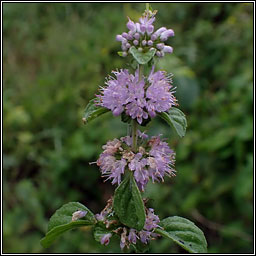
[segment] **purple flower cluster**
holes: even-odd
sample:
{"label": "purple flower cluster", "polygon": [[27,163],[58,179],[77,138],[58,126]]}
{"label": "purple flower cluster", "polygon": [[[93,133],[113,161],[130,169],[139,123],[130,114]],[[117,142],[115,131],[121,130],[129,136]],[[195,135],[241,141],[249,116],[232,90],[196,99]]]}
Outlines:
{"label": "purple flower cluster", "polygon": [[154,72],[154,67],[153,67],[149,76],[140,80],[139,79],[139,74],[138,69],[135,73],[135,75],[130,74],[128,70],[113,71],[115,77],[110,77],[106,82],[107,87],[101,87],[101,95],[96,95],[100,100],[100,105],[109,109],[113,112],[113,115],[117,116],[124,112],[133,119],[137,119],[138,123],[141,124],[143,120],[156,115],[156,112],[168,111],[172,106],[177,105],[176,100],[173,94],[171,76],[169,76],[163,71]]}
{"label": "purple flower cluster", "polygon": [[152,15],[146,12],[139,20],[139,22],[134,22],[128,17],[129,21],[127,23],[128,33],[124,32],[120,35],[116,35],[116,40],[122,43],[121,49],[122,47],[122,56],[126,57],[131,46],[135,46],[139,51],[147,52],[149,49],[156,48],[156,55],[159,57],[163,57],[167,53],[172,53],[174,49],[170,46],[164,44],[165,41],[170,37],[174,36],[174,32],[172,29],[168,29],[164,27],[160,28],[154,32],[154,26],[153,24],[155,20],[154,14]]}
{"label": "purple flower cluster", "polygon": [[160,136],[154,136],[148,139],[146,134],[138,132],[138,152],[133,152],[131,148],[132,140],[131,136],[122,137],[120,140],[116,139],[109,141],[106,145],[102,146],[104,150],[97,161],[97,164],[100,168],[103,177],[107,177],[106,180],[111,179],[113,184],[120,184],[122,174],[124,174],[126,168],[133,172],[135,180],[140,190],[143,191],[150,178],[151,178],[152,182],[158,181],[164,181],[164,176],[175,176],[175,171],[173,168],[175,161],[175,154],[173,150],[169,148],[168,143],[160,140]]}
{"label": "purple flower cluster", "polygon": [[[101,237],[101,241],[100,241],[102,245],[108,245],[110,241],[110,239],[113,233],[119,234],[120,236],[120,246],[123,250],[125,246],[129,248],[130,244],[136,244],[139,239],[142,243],[147,244],[150,240],[154,239],[158,236],[160,236],[158,234],[154,233],[155,228],[159,228],[160,227],[158,224],[160,221],[158,216],[154,214],[154,210],[151,208],[147,209],[146,207],[146,219],[144,227],[141,231],[136,230],[136,229],[124,227],[120,227],[105,234]],[[108,221],[106,217],[98,219],[98,220],[103,222],[104,223],[108,223]],[[97,214],[98,216],[105,215],[104,214],[100,213],[102,214]],[[106,226],[108,229],[109,227]]]}

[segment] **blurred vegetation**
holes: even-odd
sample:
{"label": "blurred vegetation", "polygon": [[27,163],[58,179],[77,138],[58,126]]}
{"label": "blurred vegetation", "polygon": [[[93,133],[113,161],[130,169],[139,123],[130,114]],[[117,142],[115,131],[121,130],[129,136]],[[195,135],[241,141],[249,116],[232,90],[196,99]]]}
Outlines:
{"label": "blurred vegetation", "polygon": [[[64,235],[47,250],[43,249],[39,243],[47,228],[47,221],[57,208],[70,201],[79,201],[96,213],[102,209],[114,189],[108,182],[104,183],[97,166],[88,164],[97,159],[106,141],[126,134],[126,126],[109,113],[85,127],[81,121],[84,108],[113,69],[125,67],[125,60],[117,55],[120,45],[115,39],[115,35],[126,30],[126,15],[137,20],[145,8],[145,4],[117,3],[3,3],[3,198],[3,252],[8,253],[94,253],[120,252],[118,241],[113,241],[107,248],[94,241],[88,229],[73,230]],[[175,37],[169,40],[175,52],[159,62],[158,67],[173,73],[180,107],[187,115],[188,124],[187,135],[182,139],[176,136],[162,120],[154,119],[147,128],[150,134],[162,133],[176,151],[176,162],[177,176],[161,184],[149,185],[145,194],[151,198],[149,204],[161,218],[174,215],[186,217],[196,223],[205,233],[209,246],[209,253],[253,253],[253,53],[253,3],[155,3],[153,8],[158,10],[156,27],[164,26],[174,29]],[[164,238],[151,243],[150,253],[175,253],[184,251]]]}

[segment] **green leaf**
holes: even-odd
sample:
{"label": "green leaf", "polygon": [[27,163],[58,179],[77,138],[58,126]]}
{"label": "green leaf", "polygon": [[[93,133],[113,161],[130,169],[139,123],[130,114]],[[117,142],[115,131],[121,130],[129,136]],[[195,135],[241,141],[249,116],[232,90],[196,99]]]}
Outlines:
{"label": "green leaf", "polygon": [[189,220],[182,217],[177,216],[173,216],[162,220],[159,224],[163,229],[159,228],[155,230],[155,232],[165,237],[169,238],[175,242],[189,252],[194,253],[206,253],[207,251],[207,242],[203,233],[194,223]]}
{"label": "green leaf", "polygon": [[132,46],[129,51],[136,60],[138,63],[143,65],[147,63],[152,59],[156,52],[156,49],[149,50],[149,51],[145,53],[137,51],[139,50],[134,46]]}
{"label": "green leaf", "polygon": [[97,99],[93,99],[91,100],[90,100],[85,109],[84,113],[83,122],[86,124],[92,120],[105,113],[111,110],[108,109],[100,106],[96,106],[95,102],[96,100]]}
{"label": "green leaf", "polygon": [[122,57],[123,57],[123,52],[122,51],[118,51],[117,54]]}
{"label": "green leaf", "polygon": [[169,125],[174,127],[177,133],[180,137],[184,137],[186,132],[187,124],[186,118],[184,113],[180,110],[178,108],[172,107],[171,108],[168,113],[166,112],[162,112],[157,114],[166,121]]}
{"label": "green leaf", "polygon": [[142,199],[141,194],[133,177],[132,173],[129,174],[131,175],[127,175],[120,185],[119,185],[115,191],[114,198],[114,209],[120,221],[121,222],[131,228],[134,228],[141,231],[144,226],[146,217],[145,214],[144,204]]}
{"label": "green leaf", "polygon": [[147,244],[142,243],[139,239],[138,241],[137,239],[136,244],[132,244],[131,242],[131,245],[134,249],[136,254],[137,253],[147,253],[149,251],[150,247],[149,248],[149,243]]}
{"label": "green leaf", "polygon": [[[52,217],[50,219],[48,226],[48,232],[47,232],[45,237],[40,241],[42,246],[46,248],[50,246],[53,241],[60,235],[66,231],[67,231],[74,228],[82,226],[94,225],[95,221],[94,215],[88,208],[81,204],[77,202],[71,202],[64,205],[54,213]],[[75,211],[87,211],[86,215],[82,218],[74,221],[72,221],[72,216]]]}

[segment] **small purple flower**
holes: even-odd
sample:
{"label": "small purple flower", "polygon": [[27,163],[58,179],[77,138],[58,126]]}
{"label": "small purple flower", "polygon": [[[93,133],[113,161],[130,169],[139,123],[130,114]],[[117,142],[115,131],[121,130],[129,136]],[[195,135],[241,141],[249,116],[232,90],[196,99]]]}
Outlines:
{"label": "small purple flower", "polygon": [[128,241],[131,243],[136,244],[136,243],[138,236],[136,234],[136,230],[131,228],[128,236]]}
{"label": "small purple flower", "polygon": [[146,218],[145,224],[144,227],[145,230],[150,231],[155,228],[159,227],[158,222],[159,224],[160,220],[158,216],[154,214],[154,210],[151,208],[149,208],[148,211]]}
{"label": "small purple flower", "polygon": [[105,180],[112,179],[112,184],[116,184],[117,182],[118,186],[121,182],[121,175],[124,174],[125,168],[127,163],[125,163],[127,162],[123,159],[119,160],[116,160],[111,172],[112,173],[107,174],[108,176],[109,177]]}
{"label": "small purple flower", "polygon": [[147,244],[148,243],[150,239],[151,233],[150,231],[143,230],[139,232],[140,239],[142,243]]}
{"label": "small purple flower", "polygon": [[132,144],[132,137],[128,136],[124,136],[126,137],[121,137],[120,140],[125,143],[129,146],[133,145]]}
{"label": "small purple flower", "polygon": [[86,216],[87,212],[88,211],[83,211],[79,210],[75,212],[72,214],[72,221],[75,221],[82,218]]}
{"label": "small purple flower", "polygon": [[138,136],[143,139],[145,140],[148,139],[148,135],[146,134],[144,133],[146,132],[142,132],[139,130],[137,130]]}
{"label": "small purple flower", "polygon": [[127,244],[127,238],[126,233],[127,235],[127,229],[125,228],[123,228],[123,231],[121,235],[120,243],[120,247],[123,251],[123,249]]}
{"label": "small purple flower", "polygon": [[101,239],[101,244],[104,245],[108,245],[110,241],[110,237],[113,235],[110,233],[106,233],[108,234],[103,235]]}
{"label": "small purple flower", "polygon": [[147,43],[147,41],[145,40],[144,41],[143,39],[142,44],[144,47]]}
{"label": "small purple flower", "polygon": [[104,214],[100,213],[101,214],[96,214],[95,217],[97,221],[104,221],[106,216]]}
{"label": "small purple flower", "polygon": [[107,177],[106,181],[107,180],[112,179],[112,184],[120,184],[122,174],[124,174],[125,168],[127,164],[126,160],[125,159],[117,160],[116,159],[114,156],[108,153],[105,153],[103,152],[97,161],[97,165],[100,167],[103,177]]}
{"label": "small purple flower", "polygon": [[141,153],[137,153],[130,163],[129,166],[130,170],[134,171],[134,177],[140,189],[140,190],[144,191],[144,188],[148,181],[149,180],[148,171],[144,168],[147,164],[147,160],[144,158],[142,158],[142,154]]}
{"label": "small purple flower", "polygon": [[[142,243],[146,244],[151,240],[159,236],[158,234],[154,233],[154,229],[160,227],[158,224],[160,221],[158,216],[154,214],[154,210],[151,208],[147,209],[146,207],[146,219],[145,224],[142,230],[140,231],[137,230],[133,228],[127,231],[125,227],[121,229],[122,231],[120,239],[120,246],[122,250],[126,245],[129,249],[130,244],[136,244],[139,239]],[[128,237],[127,235],[128,232]]]}
{"label": "small purple flower", "polygon": [[155,18],[153,15],[149,20],[148,15],[147,15],[143,17],[142,17],[139,19],[140,23],[146,26],[147,28],[148,26],[153,24],[155,20]]}

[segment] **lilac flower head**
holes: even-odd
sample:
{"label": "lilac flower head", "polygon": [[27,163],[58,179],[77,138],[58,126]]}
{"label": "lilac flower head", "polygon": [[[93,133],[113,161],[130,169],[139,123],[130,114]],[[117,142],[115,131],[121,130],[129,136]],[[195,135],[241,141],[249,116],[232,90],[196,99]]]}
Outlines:
{"label": "lilac flower head", "polygon": [[97,164],[100,168],[103,177],[108,178],[105,180],[112,180],[112,184],[120,184],[123,175],[126,169],[133,172],[134,178],[140,190],[143,192],[150,178],[154,182],[163,182],[165,176],[175,176],[175,171],[173,168],[175,161],[175,153],[168,145],[168,143],[160,139],[160,136],[154,136],[149,139],[147,135],[143,132],[138,132],[138,151],[134,153],[131,146],[132,144],[132,137],[129,136],[123,137],[119,140],[115,139],[112,141],[107,142],[107,144],[103,146],[104,151],[97,160]]}
{"label": "lilac flower head", "polygon": [[[160,41],[165,42],[169,37],[174,36],[174,32],[172,29],[168,29],[164,27],[159,28],[154,33],[154,26],[153,24],[155,20],[155,13],[145,12],[138,22],[134,22],[128,17],[127,27],[129,31],[128,33],[124,32],[120,35],[117,35],[116,40],[122,42],[122,50],[124,51],[122,55],[124,57],[128,55],[129,53],[128,49],[134,45],[136,49],[142,46],[142,52],[148,52],[151,47],[156,48]],[[173,53],[169,50],[167,51],[157,51],[156,56],[161,57],[166,53]],[[125,49],[123,43],[129,43],[130,47]],[[149,40],[148,45],[145,43]]]}
{"label": "lilac flower head", "polygon": [[[154,213],[154,209],[145,207],[145,211],[146,215],[145,223],[143,229],[139,231],[133,228],[130,228],[121,224],[115,229],[112,229],[111,232],[102,235],[101,240],[100,239],[101,244],[108,245],[108,244],[113,233],[119,235],[120,239],[120,246],[122,250],[126,247],[128,248],[131,244],[135,245],[139,240],[143,243],[147,244],[150,240],[155,239],[158,235],[155,231],[156,228],[162,228],[158,225],[160,221],[158,216]],[[106,225],[107,230],[110,226],[110,225],[118,223],[115,218],[115,213],[113,210],[113,198],[109,199],[107,204],[100,214],[96,214],[95,216],[103,215],[100,219],[98,216],[96,219],[101,222],[101,225]]]}
{"label": "lilac flower head", "polygon": [[[171,79],[166,74],[165,72],[161,71],[154,72],[154,66],[146,82],[144,77],[140,81],[138,70],[135,73],[135,75],[130,74],[127,69],[113,72],[117,78],[111,77],[106,83],[106,87],[101,88],[101,95],[97,95],[100,100],[100,105],[109,109],[113,112],[113,115],[117,116],[124,112],[133,119],[137,119],[137,123],[141,124],[144,119],[148,119],[148,116],[153,117],[160,112],[168,111],[173,106],[177,104],[172,90]],[[150,84],[146,89],[146,83]]]}

